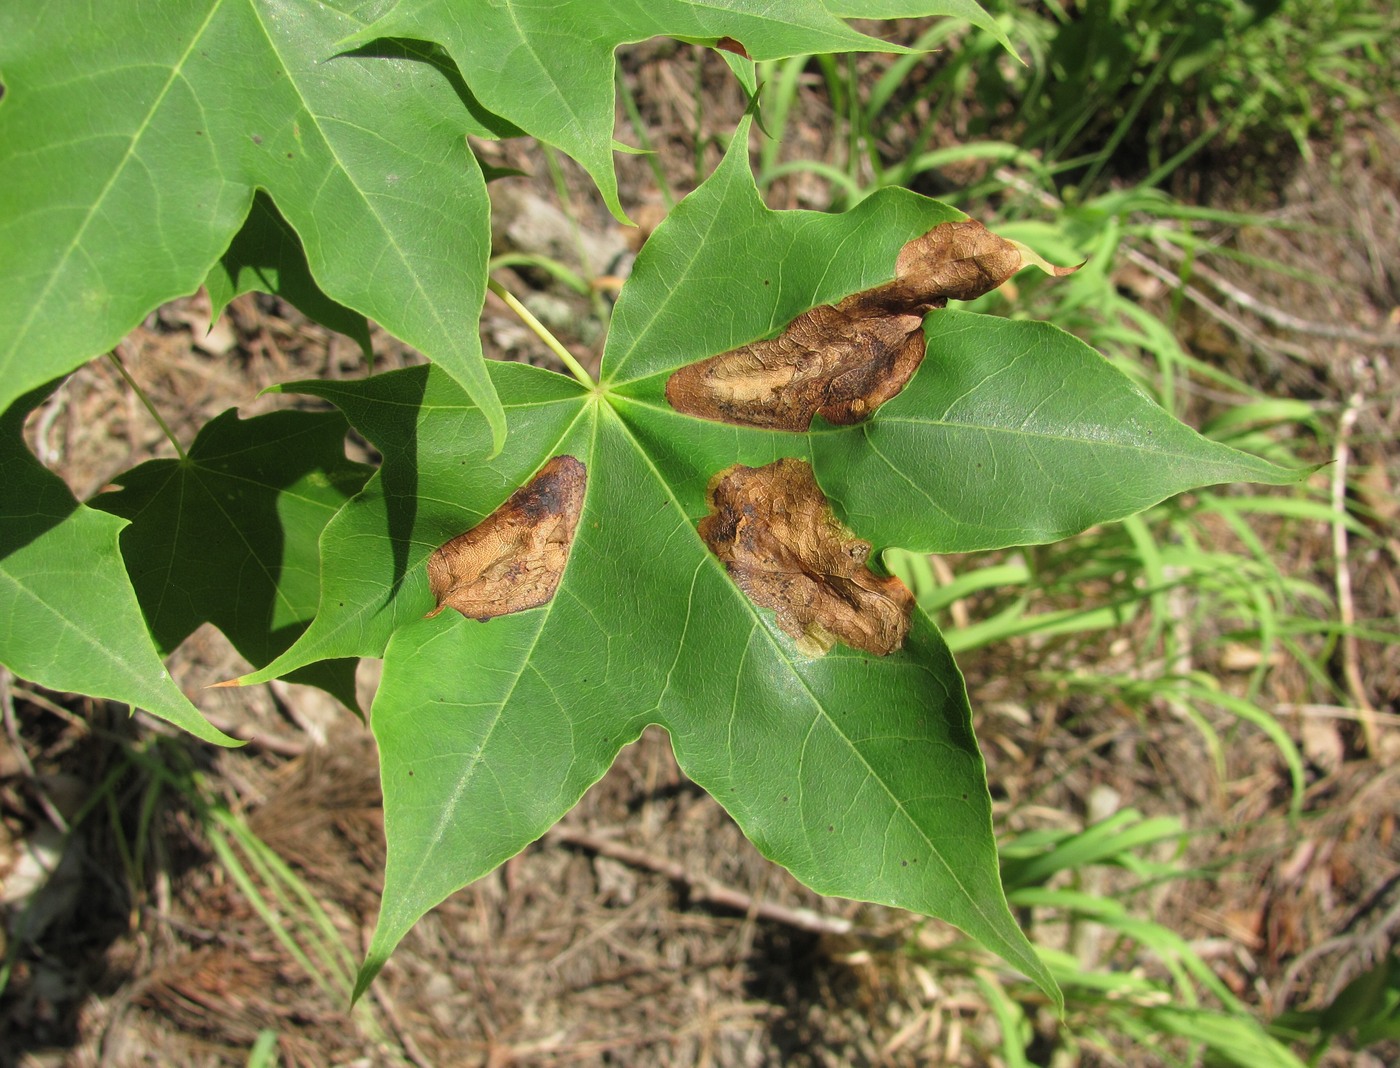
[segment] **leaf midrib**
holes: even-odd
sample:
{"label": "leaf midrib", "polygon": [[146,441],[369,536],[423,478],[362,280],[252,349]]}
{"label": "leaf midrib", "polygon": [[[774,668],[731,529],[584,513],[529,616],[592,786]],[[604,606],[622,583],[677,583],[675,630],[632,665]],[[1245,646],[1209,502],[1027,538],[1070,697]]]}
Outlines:
{"label": "leaf midrib", "polygon": [[[465,768],[460,771],[448,800],[441,806],[440,815],[421,851],[419,864],[415,867],[409,880],[410,884],[416,884],[430,861],[436,861],[434,853],[445,837],[463,797],[467,791],[513,696],[527,670],[539,670],[532,665],[534,654],[557,603],[557,595],[547,602],[539,613],[537,627],[514,672],[508,690],[496,705],[493,717]],[[585,405],[554,441],[554,450],[569,437],[580,421],[596,410],[595,405]],[[594,417],[589,449],[589,468],[593,463],[597,449],[598,420]]]}
{"label": "leaf midrib", "polygon": [[[1200,463],[1199,459],[1186,452],[1140,443],[1131,443],[1078,436],[1057,435],[1049,432],[1020,430],[1015,428],[983,425],[943,419],[915,418],[900,416],[882,416],[878,411],[865,422],[846,426],[828,424],[812,427],[805,431],[790,432],[760,427],[739,427],[743,429],[794,438],[854,433],[879,427],[910,426],[973,433],[985,436],[1002,435],[1066,445],[1082,445],[1139,452],[1168,459]],[[673,415],[686,415],[669,406],[624,393],[629,404]],[[624,386],[646,381],[672,372],[658,372],[611,387],[620,392]],[[702,422],[717,422],[725,425],[740,426],[722,421],[696,420]],[[1229,448],[1213,441],[1214,445]]]}
{"label": "leaf midrib", "polygon": [[[426,306],[433,322],[443,339],[449,339],[452,333],[440,314],[436,303],[425,289],[420,275],[397,241],[393,228],[387,224],[374,202],[359,184],[337,150],[334,140],[326,128],[327,119],[316,109],[303,91],[296,64],[288,62],[264,20],[262,9],[254,4],[252,8],[255,21],[263,35],[269,50],[287,74],[287,82],[313,122],[321,141],[335,166],[358,196],[366,211],[376,222],[387,246],[393,251],[407,278],[411,280],[419,306]],[[269,195],[276,203],[277,197],[269,187]],[[334,300],[336,294],[328,293]],[[347,17],[345,12],[336,12]],[[470,166],[475,166],[474,158]],[[363,313],[364,308],[356,308]],[[484,276],[482,287],[484,293]]]}

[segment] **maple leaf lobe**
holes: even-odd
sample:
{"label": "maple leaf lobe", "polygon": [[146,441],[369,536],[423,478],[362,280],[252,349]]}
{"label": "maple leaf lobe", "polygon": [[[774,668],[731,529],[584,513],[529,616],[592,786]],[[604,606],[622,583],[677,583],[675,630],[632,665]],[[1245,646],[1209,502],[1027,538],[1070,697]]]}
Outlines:
{"label": "maple leaf lobe", "polygon": [[430,619],[448,606],[482,623],[498,616],[542,606],[552,599],[564,570],[581,513],[586,485],[586,466],[573,456],[561,455],[550,459],[531,480],[476,526],[439,547],[428,559],[429,584],[437,606],[427,614]]}
{"label": "maple leaf lobe", "polygon": [[898,578],[877,576],[866,564],[872,546],[852,534],[834,515],[807,462],[786,457],[758,469],[737,464],[716,474],[706,492],[711,512],[699,522],[699,533],[739,587],[756,605],[773,610],[780,628],[796,639],[801,652],[816,655],[827,653],[837,639],[856,649],[882,656],[901,648],[908,631],[914,597]]}
{"label": "maple leaf lobe", "polygon": [[820,305],[798,316],[775,338],[756,341],[682,367],[670,376],[664,392],[675,410],[712,421],[796,432],[807,431],[815,414],[838,426],[861,422],[905,387],[924,357],[923,317],[929,311],[944,307],[949,299],[970,300],[999,286],[1024,265],[1021,249],[971,219],[941,224],[905,244],[897,256],[892,281],[848,296],[835,305]]}

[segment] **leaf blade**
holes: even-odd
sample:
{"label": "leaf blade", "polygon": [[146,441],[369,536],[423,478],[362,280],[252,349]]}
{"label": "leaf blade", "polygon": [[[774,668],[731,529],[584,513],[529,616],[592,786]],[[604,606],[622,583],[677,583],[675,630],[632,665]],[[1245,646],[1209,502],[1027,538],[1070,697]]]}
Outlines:
{"label": "leaf blade", "polygon": [[[114,479],[122,489],[95,497],[93,506],[130,521],[120,540],[137,595],[159,647],[170,653],[202,622],[214,623],[250,663],[260,667],[285,650],[309,623],[317,608],[319,584],[318,540],[323,528],[349,497],[359,491],[372,469],[346,460],[343,443],[348,424],[338,412],[279,411],[244,421],[230,409],[203,426],[184,460],[152,460]],[[343,660],[315,666],[293,680],[321,685],[349,707],[356,707],[353,661]]]}
{"label": "leaf blade", "polygon": [[777,333],[801,312],[894,279],[897,256],[905,243],[941,223],[965,219],[963,212],[897,188],[880,190],[848,212],[836,215],[810,211],[769,211],[760,198],[746,156],[748,121],[741,124],[725,157],[710,179],[677,206],[644,246],[616,306],[603,359],[602,382],[626,396],[654,398],[661,394],[654,380],[692,362]]}
{"label": "leaf blade", "polygon": [[[416,622],[396,633],[385,655],[385,676],[372,718],[381,749],[390,855],[383,908],[360,983],[366,984],[404,933],[428,909],[544,833],[606,769],[619,749],[651,722],[667,728],[684,769],[728,808],[761,850],[822,891],[918,908],[957,922],[1054,990],[1001,897],[986,781],[962,684],[942,639],[924,617],[909,648],[882,659],[843,650],[818,659],[803,657],[770,616],[742,594],[695,531],[694,494],[678,492],[620,420],[604,408],[592,444],[580,446],[581,425],[561,448],[589,466],[588,494],[567,568],[550,605],[482,623],[457,617]],[[953,825],[930,797],[919,755],[934,760],[964,812]],[[805,734],[816,737],[807,760],[763,760]],[[872,826],[891,823],[881,855],[872,859]],[[851,790],[818,786],[834,777]]]}
{"label": "leaf blade", "polygon": [[20,398],[0,419],[0,481],[7,489],[0,497],[0,660],[18,674],[52,689],[80,692],[140,707],[208,742],[228,746],[241,744],[210,725],[171,679],[151,639],[117,546],[125,521],[77,502],[61,479],[46,470],[23,445],[23,419],[46,391]]}
{"label": "leaf blade", "polygon": [[[329,5],[305,5],[286,0],[176,0],[160,6],[157,26],[124,3],[89,9],[63,3],[0,12],[0,61],[8,86],[0,111],[0,241],[9,251],[0,272],[0,354],[0,405],[111,347],[158,303],[193,291],[207,276],[240,227],[258,188],[264,189],[300,236],[313,274],[327,296],[378,321],[443,364],[477,400],[499,444],[505,420],[484,368],[476,326],[484,296],[489,237],[486,186],[463,135],[483,130],[460,104],[459,89],[439,66],[404,48],[387,56],[327,56],[330,44],[361,25]],[[372,130],[358,118],[379,115]]]}
{"label": "leaf blade", "polygon": [[[659,36],[713,45],[726,38],[739,41],[748,56],[759,61],[811,53],[902,50],[852,29],[815,0],[782,0],[761,5],[715,0],[657,0],[645,6],[620,7],[587,0],[510,0],[506,3],[466,7],[446,0],[402,0],[390,12],[349,40],[360,44],[378,37],[427,38],[445,45],[480,103],[540,140],[561,147],[590,173],[613,214],[625,222],[613,167],[615,49]],[[869,3],[851,2],[841,14],[858,15]]]}
{"label": "leaf blade", "polygon": [[424,566],[434,549],[485,517],[545,461],[583,410],[586,394],[571,378],[521,364],[491,364],[492,385],[507,390],[515,428],[504,449],[487,461],[491,434],[472,399],[455,380],[434,366],[404,369],[356,382],[309,381],[281,387],[285,391],[307,393],[334,402],[385,457],[380,469],[327,525],[321,543],[322,583],[319,608],[309,629],[280,657],[240,679],[243,684],[261,682],[324,659],[382,656],[392,634],[434,607]]}
{"label": "leaf blade", "polygon": [[815,427],[809,436],[818,480],[852,524],[877,542],[923,552],[957,552],[1050,541],[1132,514],[1184,490],[1218,482],[1248,480],[1281,486],[1305,476],[1204,438],[1170,416],[1086,344],[1050,325],[945,310],[930,314],[924,323],[929,352],[914,379],[868,423],[848,428]]}
{"label": "leaf blade", "polygon": [[295,232],[265,195],[257,194],[242,227],[218,263],[205,279],[204,286],[210,297],[212,320],[216,320],[235,297],[251,291],[265,292],[282,297],[308,317],[355,340],[368,361],[373,357],[368,323],[364,316],[332,300],[322,292],[312,276],[299,240]]}

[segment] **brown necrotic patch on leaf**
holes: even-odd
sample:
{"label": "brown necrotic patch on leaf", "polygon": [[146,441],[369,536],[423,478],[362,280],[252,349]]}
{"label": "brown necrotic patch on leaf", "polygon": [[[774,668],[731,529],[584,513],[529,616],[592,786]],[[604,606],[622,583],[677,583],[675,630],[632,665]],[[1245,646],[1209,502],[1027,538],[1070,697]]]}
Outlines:
{"label": "brown necrotic patch on leaf", "polygon": [[968,220],[942,224],[904,245],[895,262],[895,277],[888,283],[850,295],[837,304],[817,306],[793,320],[778,337],[754,342],[680,368],[667,380],[666,397],[675,410],[698,417],[740,425],[799,432],[807,430],[815,413],[837,425],[857,424],[901,391],[924,357],[923,316],[931,310],[944,307],[948,299],[971,300],[1001,285],[1027,262],[1020,247],[987,231],[980,223]]}
{"label": "brown necrotic patch on leaf", "polygon": [[741,589],[758,605],[774,611],[780,628],[798,640],[799,649],[810,654],[825,654],[837,639],[854,648],[882,656],[901,648],[908,631],[914,597],[898,578],[877,576],[866,564],[871,544],[853,536],[834,515],[808,464],[797,459],[782,459],[758,469],[736,464],[713,477],[706,493],[711,513],[699,522],[699,533]]}
{"label": "brown necrotic patch on leaf", "polygon": [[479,621],[544,605],[552,599],[564,569],[582,508],[586,483],[586,466],[573,456],[563,455],[552,458],[534,477],[478,525],[441,546],[428,559],[429,582],[437,607],[427,614],[431,618],[448,606]]}

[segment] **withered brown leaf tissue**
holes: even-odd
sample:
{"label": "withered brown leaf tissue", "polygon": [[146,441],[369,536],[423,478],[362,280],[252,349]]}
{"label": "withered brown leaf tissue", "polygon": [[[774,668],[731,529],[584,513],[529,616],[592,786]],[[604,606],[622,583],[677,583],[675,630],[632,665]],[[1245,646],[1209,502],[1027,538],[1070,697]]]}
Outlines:
{"label": "withered brown leaf tissue", "polygon": [[668,401],[678,411],[709,420],[788,431],[807,431],[816,412],[834,424],[847,425],[863,421],[881,404],[897,395],[913,376],[924,356],[923,316],[931,310],[944,307],[948,299],[971,300],[1001,285],[1027,263],[1020,246],[989,233],[979,222],[969,220],[942,224],[906,244],[897,257],[893,281],[850,295],[837,304],[817,306],[794,319],[778,337],[754,342],[680,368],[669,378],[665,390]]}
{"label": "withered brown leaf tissue", "polygon": [[582,509],[586,484],[586,465],[570,455],[553,457],[529,482],[472,529],[445,543],[430,556],[427,564],[430,587],[437,604],[427,617],[431,618],[448,606],[479,621],[544,605],[553,598],[562,575]]}
{"label": "withered brown leaf tissue", "polygon": [[699,522],[699,533],[743,592],[757,605],[774,610],[779,627],[797,639],[798,649],[812,656],[827,653],[837,639],[856,649],[884,656],[900,648],[907,635],[914,597],[897,577],[879,577],[865,564],[872,546],[848,532],[832,511],[808,464],[789,457],[756,469],[738,464],[715,475],[706,491],[711,513]]}

